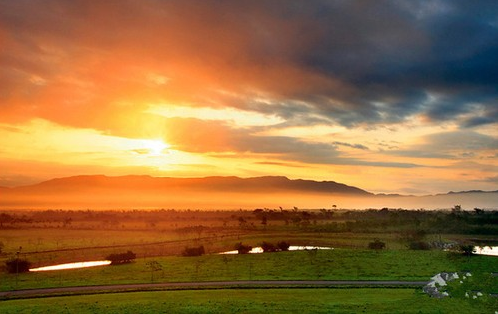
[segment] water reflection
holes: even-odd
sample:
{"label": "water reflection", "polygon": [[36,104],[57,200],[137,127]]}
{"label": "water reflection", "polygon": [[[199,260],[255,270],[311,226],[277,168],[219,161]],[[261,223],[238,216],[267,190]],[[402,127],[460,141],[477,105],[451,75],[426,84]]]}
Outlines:
{"label": "water reflection", "polygon": [[109,265],[111,264],[111,261],[107,260],[103,260],[101,261],[93,261],[79,262],[54,265],[42,267],[29,269],[29,271],[33,272],[44,271],[60,270],[69,269],[74,269],[91,267]]}
{"label": "water reflection", "polygon": [[487,246],[481,247],[479,246],[475,246],[474,249],[474,254],[498,256],[498,246]]}
{"label": "water reflection", "polygon": [[[330,250],[334,248],[329,247],[309,246],[289,246],[288,250],[290,251],[307,250]],[[264,252],[262,248],[263,247],[254,247],[247,253],[252,254],[257,254],[262,253]],[[229,251],[218,253],[221,254],[238,254],[238,250],[231,250],[233,251]]]}

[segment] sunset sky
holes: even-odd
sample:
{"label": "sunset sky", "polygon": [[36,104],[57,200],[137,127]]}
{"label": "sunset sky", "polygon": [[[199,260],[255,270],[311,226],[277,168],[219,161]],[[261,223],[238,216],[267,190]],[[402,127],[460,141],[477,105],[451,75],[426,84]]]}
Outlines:
{"label": "sunset sky", "polygon": [[333,180],[377,193],[426,194],[475,189],[498,190],[498,1],[414,0],[380,1],[81,1],[0,0],[0,187],[26,185],[57,177],[87,174],[123,175],[136,174],[177,177],[232,176],[248,177],[269,175],[318,180]]}

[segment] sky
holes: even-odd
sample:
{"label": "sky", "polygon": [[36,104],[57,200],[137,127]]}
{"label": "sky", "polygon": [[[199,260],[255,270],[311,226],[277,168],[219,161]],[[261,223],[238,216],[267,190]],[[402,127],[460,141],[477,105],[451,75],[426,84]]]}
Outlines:
{"label": "sky", "polygon": [[376,193],[428,194],[467,190],[498,190],[498,1],[427,0],[367,1],[164,1],[144,0],[102,1],[0,0],[0,186],[10,187],[31,184],[56,177],[97,174],[113,176],[135,174],[175,177],[232,176],[249,177],[270,175],[341,182]]}

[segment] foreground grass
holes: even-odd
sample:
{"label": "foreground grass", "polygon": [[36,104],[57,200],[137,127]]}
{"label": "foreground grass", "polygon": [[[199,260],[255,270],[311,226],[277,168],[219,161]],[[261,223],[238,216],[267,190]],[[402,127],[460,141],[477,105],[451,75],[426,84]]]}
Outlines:
{"label": "foreground grass", "polygon": [[[331,250],[283,252],[266,254],[236,255],[208,255],[200,257],[182,257],[140,258],[131,264],[83,269],[20,274],[17,283],[15,274],[0,273],[0,291],[49,287],[117,284],[157,282],[217,281],[232,280],[308,280],[313,279],[346,280],[428,280],[433,275],[442,271],[471,271],[476,278],[498,271],[497,257],[475,256],[468,258],[439,251],[384,250],[379,252],[370,250],[337,249]],[[153,260],[160,264],[162,270],[151,272],[146,264]],[[489,284],[490,292],[498,292],[497,279]]]}
{"label": "foreground grass", "polygon": [[495,298],[482,298],[478,300],[454,299],[450,298],[439,300],[430,298],[417,290],[409,289],[245,289],[241,290],[164,291],[58,297],[39,299],[0,301],[0,313],[6,313],[156,313],[263,313],[267,312],[276,313],[358,313],[362,312],[373,313],[494,313],[498,305]]}

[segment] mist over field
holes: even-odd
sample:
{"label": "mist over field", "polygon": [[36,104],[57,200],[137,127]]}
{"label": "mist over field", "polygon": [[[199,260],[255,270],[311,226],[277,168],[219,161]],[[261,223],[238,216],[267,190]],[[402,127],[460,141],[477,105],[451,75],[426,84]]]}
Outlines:
{"label": "mist over field", "polygon": [[377,195],[358,188],[331,181],[320,182],[309,180],[290,180],[284,177],[262,177],[254,178],[222,177],[192,178],[156,178],[148,176],[107,177],[103,176],[80,176],[50,180],[34,185],[0,190],[1,200],[0,207],[4,209],[52,209],[56,208],[71,209],[153,209],[164,208],[187,209],[220,209],[289,208],[295,207],[312,209],[331,208],[359,209],[374,208],[437,209],[448,209],[460,204],[464,209],[482,208],[487,209],[497,208],[498,200],[498,192],[475,191],[423,196]]}

